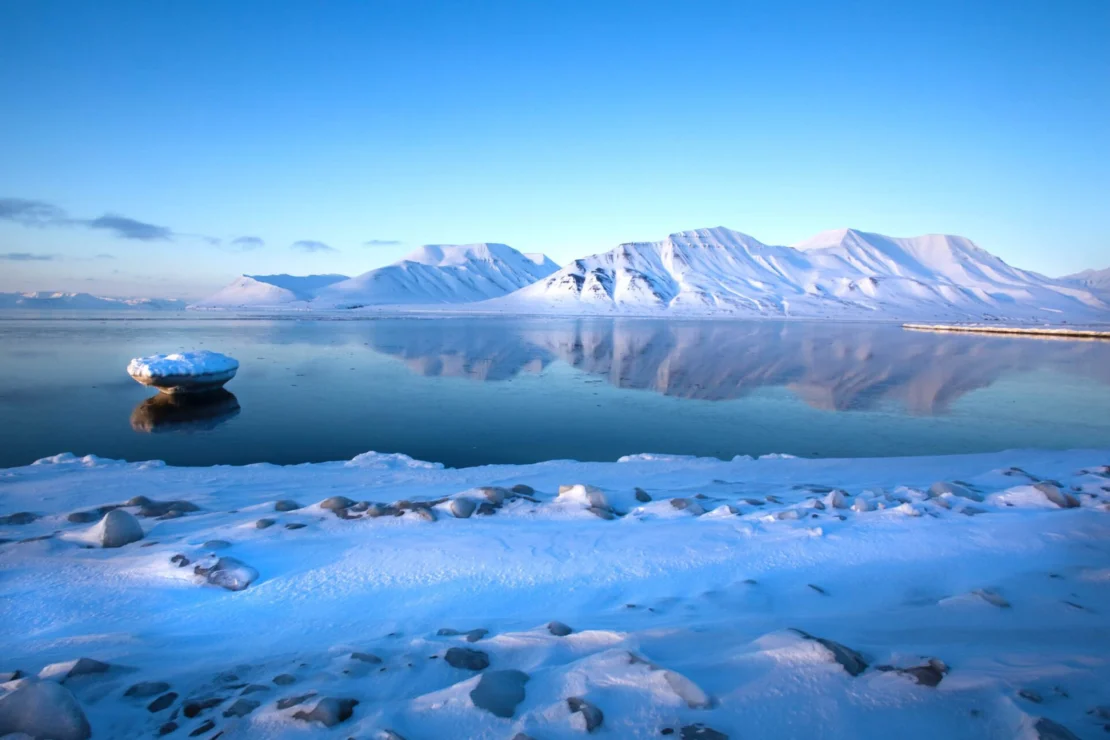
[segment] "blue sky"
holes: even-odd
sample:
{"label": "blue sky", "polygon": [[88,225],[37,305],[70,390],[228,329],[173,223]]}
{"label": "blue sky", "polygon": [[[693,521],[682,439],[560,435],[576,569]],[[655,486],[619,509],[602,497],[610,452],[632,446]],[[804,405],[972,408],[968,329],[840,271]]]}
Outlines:
{"label": "blue sky", "polygon": [[589,2],[110,2],[0,1],[0,142],[0,236],[0,290],[53,289],[198,297],[244,273],[358,273],[394,260],[419,244],[498,241],[564,261],[630,240],[653,240],[682,229],[726,224],[769,243],[795,243],[820,230],[847,226],[899,236],[936,232],[963,234],[1017,266],[1057,275],[1110,261],[1110,2]]}

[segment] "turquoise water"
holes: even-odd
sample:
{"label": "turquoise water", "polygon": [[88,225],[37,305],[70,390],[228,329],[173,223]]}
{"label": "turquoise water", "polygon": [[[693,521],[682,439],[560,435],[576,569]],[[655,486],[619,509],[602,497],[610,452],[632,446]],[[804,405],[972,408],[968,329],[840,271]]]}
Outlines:
{"label": "turquoise water", "polygon": [[[1033,447],[1110,447],[1110,343],[910,332],[893,325],[835,323],[461,318],[340,321],[186,317],[49,320],[0,317],[0,467],[15,466],[63,451],[132,460],[161,459],[180,465],[286,463],[347,459],[364,451],[399,452],[453,466],[560,459],[611,460],[630,453],[659,452],[727,457],[777,452],[824,457],[942,454]],[[238,357],[242,368],[223,396],[201,406],[176,407],[130,379],[123,370],[132,356],[203,347]]]}

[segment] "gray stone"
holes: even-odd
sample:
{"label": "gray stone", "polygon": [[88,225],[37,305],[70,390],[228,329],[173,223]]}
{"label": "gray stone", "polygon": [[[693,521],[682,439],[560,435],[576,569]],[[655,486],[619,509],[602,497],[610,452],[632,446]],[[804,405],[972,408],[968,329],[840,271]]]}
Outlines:
{"label": "gray stone", "polygon": [[704,507],[697,501],[691,498],[672,498],[670,501],[671,506],[678,510],[683,510],[695,516],[699,516],[705,513]]}
{"label": "gray stone", "polygon": [[1051,502],[1061,508],[1075,508],[1080,506],[1078,499],[1070,493],[1062,490],[1057,486],[1047,482],[1038,482],[1033,485],[1039,491]]}
{"label": "gray stone", "polygon": [[98,526],[97,536],[101,546],[105,548],[117,548],[142,539],[144,535],[142,527],[134,516],[122,509],[116,509],[107,513]]}
{"label": "gray stone", "polygon": [[450,508],[453,515],[457,518],[469,518],[474,512],[478,505],[471,499],[463,497],[459,497],[451,500]]}
{"label": "gray stone", "polygon": [[370,664],[379,664],[383,662],[381,658],[374,654],[363,652],[353,652],[350,656],[351,659]]}
{"label": "gray stone", "polygon": [[170,562],[174,564],[178,567],[184,567],[188,566],[192,562],[183,554],[178,553],[171,557]]}
{"label": "gray stone", "polygon": [[366,510],[366,516],[373,518],[389,515],[391,516],[397,513],[395,509],[391,506],[379,503],[370,503]]}
{"label": "gray stone", "polygon": [[425,521],[433,522],[437,520],[436,512],[431,508],[420,506],[412,509],[414,515]]}
{"label": "gray stone", "polygon": [[602,725],[604,718],[603,712],[595,705],[580,697],[571,697],[567,699],[568,707],[572,713],[576,712],[581,713],[585,721],[587,733],[592,733]]}
{"label": "gray stone", "polygon": [[332,496],[324,500],[319,503],[320,508],[335,511],[339,509],[346,509],[354,505],[356,502],[344,496]]}
{"label": "gray stone", "polygon": [[207,583],[233,591],[240,591],[245,589],[259,577],[258,571],[250,566],[235,558],[229,557],[221,557],[212,568],[206,569],[196,565],[195,573],[205,576]]}
{"label": "gray stone", "polygon": [[206,733],[214,729],[215,727],[215,722],[209,718],[199,725],[191,732],[189,733],[189,737],[197,737]]}
{"label": "gray stone", "polygon": [[90,658],[81,657],[73,661],[52,664],[45,667],[39,673],[39,678],[47,678],[64,682],[74,678],[108,672],[112,668],[109,664]]}
{"label": "gray stone", "polygon": [[281,686],[291,685],[296,682],[295,676],[285,673],[287,674],[280,674],[272,679],[274,684]]}
{"label": "gray stone", "polygon": [[358,700],[351,698],[340,698],[326,697],[321,699],[310,712],[298,711],[293,716],[297,720],[319,722],[329,728],[344,722],[352,716],[354,707],[358,705]]}
{"label": "gray stone", "polygon": [[224,540],[216,539],[207,541],[202,544],[202,549],[217,550],[226,549],[231,547],[231,542]]}
{"label": "gray stone", "polygon": [[199,511],[199,507],[190,502],[177,500],[175,501],[157,502],[148,500],[146,504],[141,505],[137,514],[139,517],[148,518],[156,517],[165,518],[174,518],[189,513]]}
{"label": "gray stone", "polygon": [[812,635],[804,631],[795,628],[794,631],[806,639],[817,642],[828,650],[835,661],[839,664],[853,677],[857,676],[864,672],[869,666],[860,653],[834,641]]}
{"label": "gray stone", "polygon": [[644,490],[642,488],[636,487],[634,490],[635,497],[638,502],[645,503],[652,501],[652,497]]}
{"label": "gray stone", "polygon": [[486,710],[498,717],[509,718],[514,715],[516,707],[525,697],[525,685],[530,678],[527,674],[518,670],[511,669],[490,671],[483,674],[476,687],[470,693],[471,700],[476,707]]}
{"label": "gray stone", "polygon": [[268,528],[272,526],[276,523],[276,520],[269,518],[263,518],[255,521],[255,527],[258,529],[264,529]]}
{"label": "gray stone", "polygon": [[297,530],[305,528],[307,525],[303,523],[298,522],[286,523],[284,527],[288,530]]}
{"label": "gray stone", "polygon": [[533,487],[525,484],[517,484],[511,487],[510,491],[515,494],[531,496],[535,493]]}
{"label": "gray stone", "polygon": [[297,510],[302,508],[300,504],[293,500],[286,499],[275,502],[274,509],[277,512],[285,512]]}
{"label": "gray stone", "polygon": [[1042,717],[1037,720],[1034,727],[1038,740],[1081,740],[1080,738],[1065,727],[1047,718]]}
{"label": "gray stone", "polygon": [[502,487],[496,486],[487,486],[476,489],[480,494],[486,498],[488,502],[499,507],[510,494],[508,490]]}
{"label": "gray stone", "polygon": [[946,494],[957,496],[978,502],[982,502],[983,498],[982,494],[972,490],[966,486],[959,483],[941,481],[931,485],[928,491],[929,497],[936,497]]}
{"label": "gray stone", "polygon": [[126,501],[124,505],[129,506],[134,506],[138,507],[150,505],[153,501],[145,496],[139,495],[133,497]]}
{"label": "gray stone", "polygon": [[163,736],[171,733],[177,730],[179,726],[176,722],[170,721],[160,726],[158,732],[158,736]]}
{"label": "gray stone", "polygon": [[197,700],[186,703],[182,709],[182,714],[188,718],[193,718],[205,711],[221,704],[225,701],[227,697],[211,697],[201,700]]}
{"label": "gray stone", "polygon": [[53,681],[29,682],[0,699],[0,736],[21,733],[36,739],[48,740],[85,740],[91,736],[91,728],[80,705],[72,694],[64,687]]}
{"label": "gray stone", "polygon": [[317,692],[311,691],[301,695],[297,695],[280,699],[276,702],[276,706],[280,711],[300,704],[315,696]]}
{"label": "gray stone", "polygon": [[728,740],[729,736],[705,725],[700,723],[682,726],[680,730],[680,736],[681,740]]}
{"label": "gray stone", "polygon": [[559,637],[563,637],[569,635],[573,632],[572,628],[565,624],[559,621],[552,621],[547,624],[548,631],[553,635]]}
{"label": "gray stone", "polygon": [[141,698],[148,698],[165,692],[171,687],[167,682],[158,681],[142,682],[134,684],[123,694],[128,697]]}
{"label": "gray stone", "polygon": [[223,711],[223,717],[244,717],[252,712],[260,706],[260,701],[243,698],[239,698]]}
{"label": "gray stone", "polygon": [[593,506],[589,506],[586,510],[598,517],[607,520],[612,520],[616,518],[615,513],[610,509],[606,507]]}
{"label": "gray stone", "polygon": [[499,507],[487,501],[488,502],[481,502],[477,509],[476,514],[480,516],[487,516],[495,514]]}
{"label": "gray stone", "polygon": [[913,679],[920,685],[931,687],[937,686],[948,672],[948,668],[946,664],[939,660],[935,659],[931,659],[923,665],[902,669],[897,669],[899,674],[908,676]]}
{"label": "gray stone", "polygon": [[250,694],[262,692],[270,692],[270,687],[260,684],[251,684],[243,688],[240,694],[242,697]]}
{"label": "gray stone", "polygon": [[488,667],[490,663],[488,655],[485,652],[468,648],[453,647],[448,649],[444,657],[447,663],[453,667],[473,671],[481,671]]}
{"label": "gray stone", "polygon": [[95,522],[102,518],[106,513],[120,507],[113,505],[108,506],[104,506],[85,511],[73,512],[67,516],[67,521],[71,523],[90,523]]}
{"label": "gray stone", "polygon": [[1011,604],[996,591],[989,589],[978,589],[971,592],[973,595],[977,596],[990,604],[1000,608],[1010,608]]}
{"label": "gray stone", "polygon": [[178,694],[174,692],[168,692],[159,697],[148,704],[147,708],[149,712],[154,713],[163,711],[171,706],[178,699]]}

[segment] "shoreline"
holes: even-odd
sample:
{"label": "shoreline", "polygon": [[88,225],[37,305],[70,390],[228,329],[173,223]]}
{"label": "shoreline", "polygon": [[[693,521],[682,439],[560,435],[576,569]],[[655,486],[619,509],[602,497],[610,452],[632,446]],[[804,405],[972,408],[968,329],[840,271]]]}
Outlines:
{"label": "shoreline", "polygon": [[968,333],[1028,336],[1044,338],[1110,340],[1110,330],[1098,330],[1078,328],[1065,328],[965,325],[903,323],[902,328],[913,331],[918,331],[944,333]]}

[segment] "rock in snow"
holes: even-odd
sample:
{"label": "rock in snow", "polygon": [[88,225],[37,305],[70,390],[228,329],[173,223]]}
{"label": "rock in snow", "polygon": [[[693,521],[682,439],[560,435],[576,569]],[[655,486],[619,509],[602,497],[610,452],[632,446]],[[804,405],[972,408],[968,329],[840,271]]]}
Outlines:
{"label": "rock in snow", "polygon": [[602,725],[604,718],[604,714],[600,708],[581,697],[571,697],[567,699],[568,707],[572,713],[579,713],[583,718],[587,732],[592,733]]}
{"label": "rock in snow", "polygon": [[350,698],[340,698],[326,697],[319,700],[315,707],[309,712],[299,711],[293,715],[296,720],[319,722],[329,728],[347,720],[352,716],[354,707],[359,704],[358,700]]}
{"label": "rock in snow", "polygon": [[222,557],[212,566],[208,568],[197,565],[195,571],[198,575],[203,575],[208,583],[233,591],[240,591],[245,589],[259,577],[258,571],[238,559],[230,557]]}
{"label": "rock in snow", "polygon": [[17,733],[22,733],[38,740],[84,740],[92,735],[90,725],[80,705],[69,690],[54,681],[39,681],[29,683],[0,698],[0,736]]}
{"label": "rock in snow", "polygon": [[100,522],[93,527],[92,534],[103,548],[118,548],[130,543],[143,539],[144,535],[142,527],[136,518],[128,512],[121,509],[116,509],[108,512]]}
{"label": "rock in snow", "polygon": [[499,717],[508,718],[513,716],[516,707],[525,697],[525,685],[529,679],[528,675],[521,670],[493,670],[482,674],[478,684],[470,693],[471,700],[476,707],[486,710]]}
{"label": "rock in snow", "polygon": [[1036,482],[1033,487],[1043,494],[1051,502],[1062,508],[1075,508],[1080,506],[1078,499],[1070,493],[1063,491],[1054,484],[1047,482]]}
{"label": "rock in snow", "polygon": [[444,657],[447,663],[456,668],[474,671],[481,671],[488,667],[490,663],[488,655],[485,652],[468,648],[453,647],[448,649]]}

